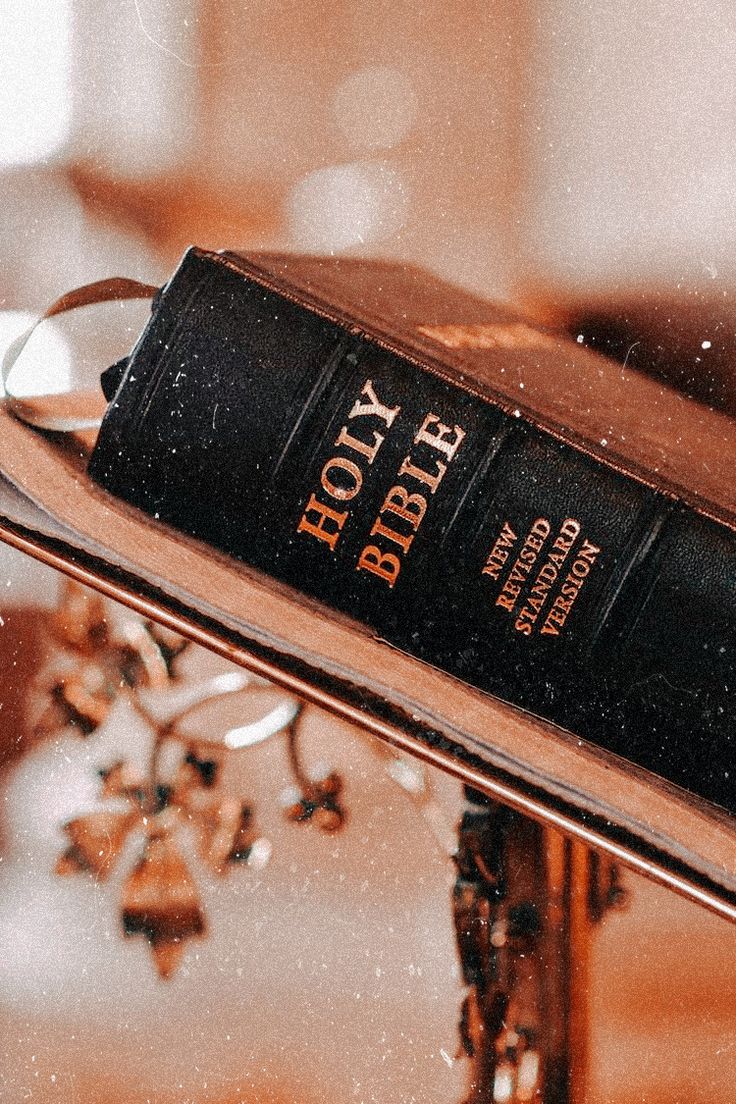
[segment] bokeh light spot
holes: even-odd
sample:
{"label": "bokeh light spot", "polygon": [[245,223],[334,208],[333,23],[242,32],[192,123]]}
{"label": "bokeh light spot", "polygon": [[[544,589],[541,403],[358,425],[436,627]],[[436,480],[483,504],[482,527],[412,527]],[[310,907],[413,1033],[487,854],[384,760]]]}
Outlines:
{"label": "bokeh light spot", "polygon": [[303,177],[290,192],[287,203],[287,214],[293,247],[316,252],[335,253],[391,237],[401,228],[405,218],[408,196],[404,178],[396,168],[383,162],[355,162],[316,170]]}

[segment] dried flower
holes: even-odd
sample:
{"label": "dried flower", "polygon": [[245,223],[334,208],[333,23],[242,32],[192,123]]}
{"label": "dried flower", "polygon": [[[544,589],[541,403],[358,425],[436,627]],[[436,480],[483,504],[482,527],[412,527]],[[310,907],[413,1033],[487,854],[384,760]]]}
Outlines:
{"label": "dried flower", "polygon": [[200,840],[200,854],[217,873],[223,873],[230,863],[247,861],[251,849],[257,838],[253,828],[253,811],[250,805],[233,798],[209,799],[198,806],[196,799],[189,803],[190,814],[194,815],[198,821]]}
{"label": "dried flower", "polygon": [[57,862],[56,873],[63,875],[82,872],[90,872],[101,881],[106,879],[123,846],[127,835],[138,818],[135,813],[100,810],[71,820],[64,825],[64,830],[71,844]]}
{"label": "dried flower", "polygon": [[127,801],[128,810],[102,808],[69,821],[64,828],[70,844],[55,866],[58,874],[89,873],[102,880],[106,879],[134,827],[145,830],[147,837],[142,857],[126,879],[123,896],[123,925],[127,934],[143,933],[149,942],[160,977],[169,977],[177,966],[186,938],[204,933],[204,915],[190,871],[176,844],[176,836],[183,824],[194,828],[202,858],[218,873],[224,873],[233,863],[248,862],[263,867],[270,856],[270,844],[255,834],[253,808],[241,800],[218,792],[215,786],[218,762],[198,755],[197,750],[189,746],[170,782],[157,780],[155,766],[148,780],[131,764],[121,759],[101,771],[101,797]]}
{"label": "dried flower", "polygon": [[125,936],[143,935],[150,945],[159,976],[165,979],[170,977],[178,965],[187,940],[205,934],[205,919],[194,881],[182,856],[169,834],[162,833],[150,836],[146,842],[143,854],[125,882],[122,903],[122,919]]}
{"label": "dried flower", "polygon": [[[148,940],[160,977],[172,976],[187,940],[205,933],[205,916],[191,872],[178,844],[183,829],[190,829],[204,862],[221,875],[236,862],[262,868],[270,859],[271,843],[256,834],[252,805],[220,790],[221,760],[226,748],[242,747],[286,730],[291,764],[299,787],[290,800],[288,814],[293,820],[313,820],[324,832],[336,832],[346,820],[340,800],[342,780],[334,770],[306,773],[301,766],[297,744],[297,722],[303,706],[288,697],[260,720],[227,732],[219,750],[207,733],[199,740],[181,734],[180,725],[196,708],[220,695],[241,692],[250,681],[242,675],[223,675],[178,691],[179,704],[162,716],[137,693],[141,688],[168,689],[177,678],[176,661],[187,646],[180,638],[155,624],[132,618],[108,622],[103,600],[73,584],[68,584],[50,630],[60,652],[46,689],[48,701],[38,728],[50,734],[70,725],[88,736],[104,722],[120,691],[128,691],[132,710],[155,732],[147,772],[120,758],[100,772],[100,797],[116,803],[72,819],[64,827],[69,845],[55,866],[58,874],[87,873],[101,880],[107,878],[133,829],[146,836],[141,857],[125,878],[122,903],[123,928],[127,935],[141,934]],[[178,747],[176,763],[164,753]],[[227,741],[237,731],[238,745]]]}
{"label": "dried flower", "polygon": [[330,771],[321,776],[302,778],[302,789],[291,788],[282,796],[286,814],[289,819],[298,822],[313,821],[319,829],[327,833],[334,833],[343,827],[346,817],[345,811],[339,800],[342,789],[342,780],[337,772]]}
{"label": "dried flower", "polygon": [[72,727],[85,736],[90,735],[104,722],[121,691],[143,687],[164,687],[174,679],[174,662],[187,645],[184,640],[137,619],[129,618],[115,629],[108,620],[105,604],[99,596],[67,580],[59,607],[48,623],[50,634],[59,651],[56,662],[46,673],[45,695],[48,700],[35,725],[36,734],[48,736],[62,728]]}

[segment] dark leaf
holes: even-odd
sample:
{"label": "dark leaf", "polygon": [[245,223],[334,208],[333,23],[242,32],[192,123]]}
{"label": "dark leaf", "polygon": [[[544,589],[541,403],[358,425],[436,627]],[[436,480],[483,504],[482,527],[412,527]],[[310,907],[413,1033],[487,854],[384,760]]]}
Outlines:
{"label": "dark leaf", "polygon": [[313,820],[316,826],[322,831],[330,834],[338,831],[345,825],[346,813],[339,800],[343,781],[335,771],[327,773],[323,778],[310,780],[301,794],[297,791],[288,791],[285,806],[286,816],[293,821],[302,822]]}
{"label": "dark leaf", "polygon": [[214,786],[216,782],[219,764],[215,759],[209,758],[204,759],[198,756],[194,750],[190,750],[185,757],[184,762],[191,767],[198,779],[200,785],[208,788]]}
{"label": "dark leaf", "polygon": [[169,978],[176,968],[183,952],[185,942],[192,937],[201,936],[205,930],[205,921],[195,884],[183,858],[172,838],[167,835],[156,835],[147,840],[143,855],[126,880],[123,892],[122,917],[125,934],[129,936],[142,934],[149,942],[159,975],[163,978]]}

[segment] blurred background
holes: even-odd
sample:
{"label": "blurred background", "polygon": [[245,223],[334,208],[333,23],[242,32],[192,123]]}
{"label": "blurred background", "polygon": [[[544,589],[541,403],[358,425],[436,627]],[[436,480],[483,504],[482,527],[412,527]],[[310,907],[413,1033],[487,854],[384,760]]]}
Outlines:
{"label": "blurred background", "polygon": [[[162,281],[187,245],[378,255],[419,262],[472,289],[519,305],[545,322],[565,325],[634,366],[657,373],[714,405],[736,410],[736,383],[733,370],[736,207],[736,10],[730,0],[684,5],[674,0],[538,0],[428,0],[424,2],[276,0],[4,0],[0,6],[0,198],[0,304],[6,311],[38,310],[68,287],[113,272]],[[0,313],[3,334],[23,323]]]}
{"label": "blurred background", "polygon": [[[483,0],[361,0],[0,0],[0,344],[4,344],[60,292],[111,273],[162,282],[187,245],[376,255],[425,264],[446,278],[560,324],[726,410],[734,407],[736,180],[736,8],[726,0],[684,5],[673,0]],[[392,809],[349,837],[349,877],[367,883],[371,906],[347,915],[329,878],[293,917],[301,940],[294,958],[281,958],[288,931],[274,922],[289,895],[289,864],[327,862],[326,853],[284,850],[279,886],[250,901],[247,928],[218,891],[219,935],[162,996],[141,947],[139,967],[118,971],[106,940],[108,906],[92,885],[63,900],[46,873],[67,805],[52,800],[45,780],[64,764],[42,758],[6,769],[3,886],[0,1098],[10,1101],[231,1102],[242,1099],[456,1100],[464,1078],[454,1058],[459,992],[448,901],[453,868],[406,812],[394,809],[367,752],[355,757],[352,738],[338,726],[326,739],[368,804]],[[728,925],[629,875],[630,904],[597,932],[589,971],[590,1104],[630,1101],[664,1104],[731,1099],[736,1065],[736,933]],[[100,322],[75,338],[77,324],[41,337],[34,366],[47,385],[64,386],[77,359],[91,358],[93,371],[122,353]],[[0,556],[8,606],[52,604],[55,581],[4,551]],[[367,945],[373,1000],[383,984],[373,967],[382,954],[399,985],[366,1019],[355,1018],[355,992],[368,983],[355,966]],[[317,1001],[305,1001],[302,975],[293,978],[300,949],[309,949],[311,986],[323,960],[351,998],[341,1005],[320,981]],[[311,1042],[296,1079],[274,1026],[293,1016]],[[3,652],[5,742],[16,740],[9,701],[25,677],[13,650]],[[90,917],[85,953],[69,959],[69,916]],[[232,1051],[227,1024],[249,1005],[248,1039]],[[406,929],[405,869],[423,870],[410,895],[412,924]],[[37,885],[8,858],[36,854]],[[395,912],[402,938],[385,947],[385,917]],[[364,857],[390,842],[392,861],[370,864]],[[256,1078],[246,1087],[240,1073],[245,1057]],[[252,931],[267,932],[267,943],[251,943]],[[43,934],[51,914],[57,935]]]}
{"label": "blurred background", "polygon": [[2,293],[8,306],[24,305],[112,267],[152,277],[166,272],[186,245],[371,253],[417,260],[492,295],[517,297],[533,290],[551,297],[656,286],[727,290],[734,277],[736,109],[736,11],[727,0],[684,6],[674,0],[643,0],[610,5],[598,0],[512,0],[342,3],[250,0],[4,0],[0,12],[4,80],[0,96],[0,170],[3,174]]}

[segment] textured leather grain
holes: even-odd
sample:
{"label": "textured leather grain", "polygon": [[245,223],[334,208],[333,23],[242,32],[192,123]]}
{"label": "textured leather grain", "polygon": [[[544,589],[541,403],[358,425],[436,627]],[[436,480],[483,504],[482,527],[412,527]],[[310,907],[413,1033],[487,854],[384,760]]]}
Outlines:
{"label": "textured leather grain", "polygon": [[280,258],[235,258],[192,251],[166,287],[104,421],[89,471],[105,488],[157,517],[370,627],[397,648],[497,697],[539,715],[709,800],[736,812],[732,777],[736,603],[732,422],[667,389],[413,269],[367,262]]}

